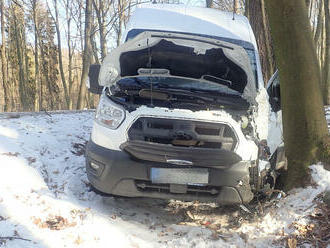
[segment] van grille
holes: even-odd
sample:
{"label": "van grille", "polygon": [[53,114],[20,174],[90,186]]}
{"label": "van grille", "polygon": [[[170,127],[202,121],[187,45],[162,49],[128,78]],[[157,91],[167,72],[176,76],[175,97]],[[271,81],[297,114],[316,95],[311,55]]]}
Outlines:
{"label": "van grille", "polygon": [[236,137],[232,129],[228,125],[219,123],[210,123],[182,120],[171,119],[153,118],[144,117],[137,119],[128,131],[129,141],[143,141],[161,144],[169,144],[173,146],[220,149],[224,149],[229,151],[233,151],[237,143]]}
{"label": "van grille", "polygon": [[237,141],[236,137],[233,131],[228,125],[216,123],[207,123],[183,120],[152,118],[143,117],[138,119],[131,127],[128,132],[129,140],[121,145],[121,149],[130,154],[133,158],[145,161],[149,161],[161,163],[173,163],[173,161],[188,161],[192,166],[215,167],[225,167],[241,161],[241,157],[234,152]]}
{"label": "van grille", "polygon": [[[181,194],[185,194],[198,196],[202,196],[215,197],[220,193],[221,187],[217,186],[203,185],[200,186],[196,185],[187,185],[186,187],[186,191]],[[141,180],[137,180],[136,179],[135,184],[139,191],[148,192],[152,192],[163,193],[167,194],[172,193],[170,189],[170,184],[159,184],[153,183],[150,181]]]}

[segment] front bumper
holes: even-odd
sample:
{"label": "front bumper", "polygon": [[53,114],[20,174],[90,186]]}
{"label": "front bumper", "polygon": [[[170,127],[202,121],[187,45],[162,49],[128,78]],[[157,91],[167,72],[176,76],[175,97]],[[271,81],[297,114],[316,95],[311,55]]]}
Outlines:
{"label": "front bumper", "polygon": [[[150,168],[163,168],[176,167],[175,165],[171,165],[164,163],[160,163],[141,161],[131,158],[126,152],[108,149],[98,145],[90,140],[87,145],[86,150],[86,169],[88,178],[93,187],[102,192],[109,194],[131,197],[146,197],[166,199],[173,199],[191,201],[197,200],[203,202],[216,202],[222,205],[246,203],[252,201],[253,195],[250,187],[249,162],[243,161],[234,164],[227,168],[209,168],[209,181],[208,185],[202,186],[192,185],[187,187],[185,193],[173,193],[170,189],[173,185],[159,184],[152,184],[150,177]],[[93,162],[94,168],[91,165]]]}

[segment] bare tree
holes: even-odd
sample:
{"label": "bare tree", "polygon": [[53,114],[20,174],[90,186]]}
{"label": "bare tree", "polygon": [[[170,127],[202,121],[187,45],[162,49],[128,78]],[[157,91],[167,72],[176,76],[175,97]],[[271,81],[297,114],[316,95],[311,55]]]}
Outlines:
{"label": "bare tree", "polygon": [[90,63],[90,59],[92,50],[91,37],[92,21],[91,23],[92,16],[91,18],[92,12],[92,0],[86,0],[85,17],[85,41],[83,59],[83,67],[81,79],[77,104],[77,109],[81,109],[83,108],[85,104],[86,90],[85,81],[87,80]]}
{"label": "bare tree", "polygon": [[34,55],[35,73],[34,78],[35,76],[35,83],[36,95],[34,103],[34,110],[39,112],[42,107],[41,87],[41,83],[39,69],[39,44],[38,39],[39,41],[38,28],[38,21],[39,23],[38,16],[38,12],[37,14],[38,8],[38,0],[31,0],[32,10],[33,29],[34,33]]}
{"label": "bare tree", "polygon": [[15,2],[11,6],[11,15],[12,25],[11,34],[11,38],[14,42],[15,49],[17,62],[18,66],[18,79],[19,85],[18,83],[20,101],[22,108],[22,110],[26,111],[30,110],[30,97],[29,90],[27,86],[28,79],[27,76],[28,74],[26,70],[27,69],[26,62],[25,57],[26,59],[26,50],[25,27],[25,23],[23,11],[22,6]]}
{"label": "bare tree", "polygon": [[323,70],[323,93],[324,91],[323,97],[325,104],[330,104],[330,15],[329,4],[329,0],[324,0],[325,20],[325,58]]}
{"label": "bare tree", "polygon": [[58,52],[59,66],[62,83],[64,91],[67,108],[69,108],[70,104],[70,98],[66,81],[64,73],[63,63],[62,56],[62,48],[61,33],[59,25],[58,8],[57,4],[57,0],[53,0],[54,6],[55,16],[52,16],[54,20],[56,30],[58,47]]}
{"label": "bare tree", "polygon": [[106,17],[109,15],[110,7],[113,1],[111,0],[108,2],[101,0],[93,0],[93,7],[94,7],[97,19],[99,32],[99,38],[101,54],[101,60],[103,60],[107,53],[107,44],[106,39],[107,35],[106,28]]}
{"label": "bare tree", "polygon": [[117,40],[116,42],[118,47],[120,45],[122,32],[124,17],[124,11],[126,3],[126,1],[124,0],[118,0],[117,5],[118,22],[117,35]]}
{"label": "bare tree", "polygon": [[8,85],[8,75],[7,66],[6,49],[6,45],[7,41],[6,40],[4,14],[4,0],[0,0],[0,13],[1,17],[0,21],[1,29],[1,38],[2,42],[1,47],[1,64],[2,78],[2,82],[4,94],[4,111],[9,111],[11,106],[10,101]]}

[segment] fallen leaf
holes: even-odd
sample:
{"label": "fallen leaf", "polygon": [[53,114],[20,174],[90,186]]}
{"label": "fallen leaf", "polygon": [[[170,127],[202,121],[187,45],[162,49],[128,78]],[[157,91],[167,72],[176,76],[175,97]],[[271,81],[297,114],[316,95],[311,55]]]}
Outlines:
{"label": "fallen leaf", "polygon": [[297,240],[294,238],[288,238],[287,243],[288,247],[291,248],[296,248],[297,246]]}
{"label": "fallen leaf", "polygon": [[39,227],[40,228],[48,228],[51,230],[60,230],[64,229],[68,227],[72,227],[77,225],[77,223],[76,222],[72,222],[70,223],[67,219],[62,217],[63,216],[55,216],[53,217],[48,217],[46,221],[43,221],[39,218],[33,217],[33,223]]}

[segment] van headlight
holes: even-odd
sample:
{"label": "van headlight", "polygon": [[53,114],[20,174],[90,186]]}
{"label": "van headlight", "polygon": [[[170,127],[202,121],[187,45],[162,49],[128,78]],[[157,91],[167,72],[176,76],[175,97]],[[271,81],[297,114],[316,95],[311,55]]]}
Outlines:
{"label": "van headlight", "polygon": [[125,118],[125,114],[124,110],[110,100],[108,99],[106,95],[102,94],[100,100],[98,107],[97,106],[96,116],[95,118],[98,123],[108,128],[113,129],[117,129],[121,124]]}

